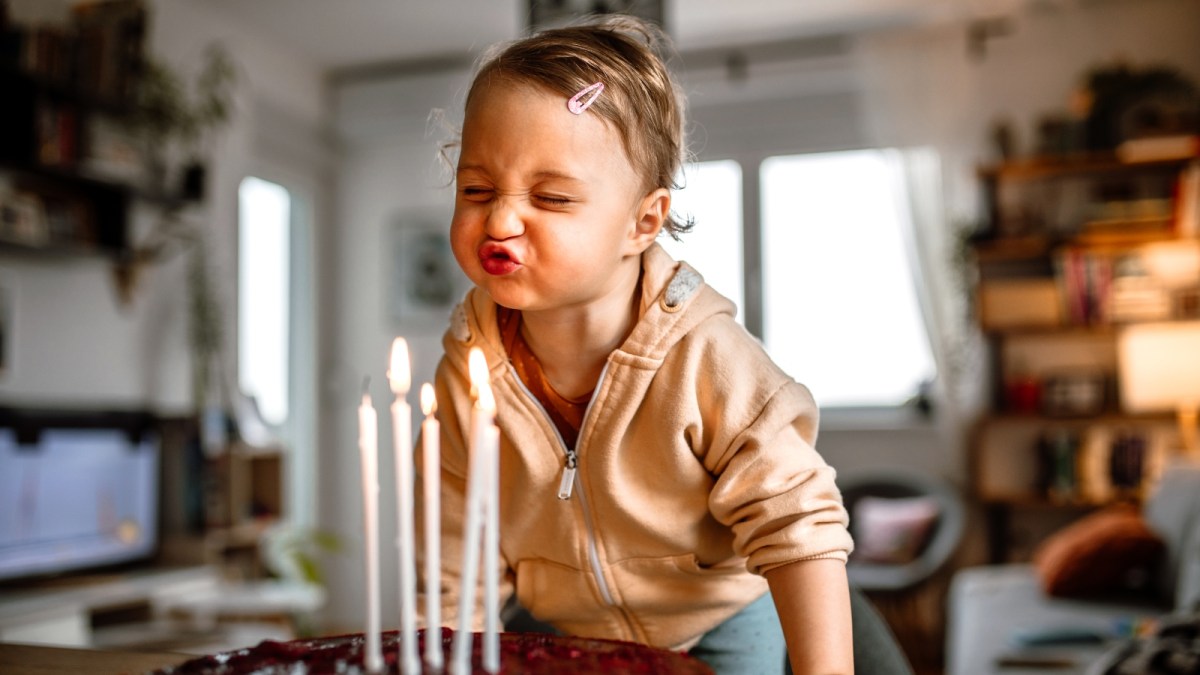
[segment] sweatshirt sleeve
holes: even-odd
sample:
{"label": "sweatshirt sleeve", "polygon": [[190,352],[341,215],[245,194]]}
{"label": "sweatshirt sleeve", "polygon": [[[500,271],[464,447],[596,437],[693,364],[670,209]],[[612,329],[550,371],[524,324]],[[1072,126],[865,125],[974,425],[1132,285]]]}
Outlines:
{"label": "sweatshirt sleeve", "polygon": [[[452,370],[443,362],[439,366],[436,378],[436,389],[440,427],[440,499],[441,523],[440,536],[442,625],[458,628],[458,608],[461,592],[467,482],[469,470],[469,451],[465,437],[465,429],[469,420],[470,400],[466,387]],[[481,574],[476,584],[472,631],[483,630],[483,579]],[[512,579],[505,560],[501,557],[498,572],[500,581],[499,596],[502,604],[513,591]],[[418,542],[418,549],[424,553],[424,498],[416,501]],[[419,612],[424,626],[424,583],[422,579]],[[422,474],[425,470],[420,453],[416,453],[419,470]],[[424,576],[423,564],[419,571]]]}
{"label": "sweatshirt sleeve", "polygon": [[758,575],[796,561],[823,558],[846,560],[854,545],[848,532],[848,517],[835,481],[835,472],[816,451],[817,408],[808,390],[789,378],[772,393],[758,411],[747,411],[748,424],[721,447],[710,448],[705,462],[717,478],[709,497],[709,508],[716,519],[732,528],[735,552],[748,558],[747,567]]}

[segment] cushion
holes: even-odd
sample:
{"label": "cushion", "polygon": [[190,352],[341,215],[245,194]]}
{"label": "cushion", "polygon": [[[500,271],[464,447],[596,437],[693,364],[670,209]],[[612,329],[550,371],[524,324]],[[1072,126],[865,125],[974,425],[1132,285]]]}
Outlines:
{"label": "cushion", "polygon": [[1135,507],[1127,505],[1114,505],[1088,515],[1047,537],[1034,552],[1033,562],[1044,592],[1058,597],[1087,597],[1132,587],[1139,579],[1144,581],[1164,554],[1164,544],[1161,538],[1151,530]]}
{"label": "cushion", "polygon": [[854,561],[893,564],[904,564],[912,561],[920,554],[928,541],[934,525],[940,514],[940,505],[936,498],[930,497],[888,498],[865,496],[855,501],[852,508],[851,521],[855,547],[853,557]]}

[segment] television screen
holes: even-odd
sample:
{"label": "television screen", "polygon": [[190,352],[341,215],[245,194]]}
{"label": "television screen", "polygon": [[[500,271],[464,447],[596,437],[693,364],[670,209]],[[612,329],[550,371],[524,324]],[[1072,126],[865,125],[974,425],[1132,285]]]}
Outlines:
{"label": "television screen", "polygon": [[146,430],[131,431],[127,428],[90,427],[77,421],[60,429],[51,419],[44,427],[26,423],[0,427],[0,580],[51,574],[134,561],[151,556],[157,548],[158,512],[159,441],[156,433]]}

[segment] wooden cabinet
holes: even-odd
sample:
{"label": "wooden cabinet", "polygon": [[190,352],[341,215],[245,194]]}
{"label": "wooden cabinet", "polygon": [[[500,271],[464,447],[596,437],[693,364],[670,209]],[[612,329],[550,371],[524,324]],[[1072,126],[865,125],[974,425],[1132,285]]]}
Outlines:
{"label": "wooden cabinet", "polygon": [[269,576],[260,548],[264,535],[284,518],[284,489],[286,448],[280,444],[258,447],[239,440],[230,443],[220,456],[208,459],[205,469],[206,494],[205,505],[205,544],[207,560],[222,567],[226,576],[240,580],[252,580]]}
{"label": "wooden cabinet", "polygon": [[990,409],[976,424],[971,442],[971,478],[975,494],[989,514],[991,556],[995,561],[1024,559],[1045,530],[1031,523],[1056,523],[1112,501],[1140,499],[1178,442],[1171,415],[1130,415],[1122,410],[1117,362],[1117,340],[1124,327],[1139,322],[1197,318],[1200,289],[1200,244],[1196,238],[1200,163],[1195,157],[1162,158],[1141,162],[1122,162],[1115,154],[1003,164],[980,170],[989,225],[969,243],[975,274],[975,309],[989,351]]}

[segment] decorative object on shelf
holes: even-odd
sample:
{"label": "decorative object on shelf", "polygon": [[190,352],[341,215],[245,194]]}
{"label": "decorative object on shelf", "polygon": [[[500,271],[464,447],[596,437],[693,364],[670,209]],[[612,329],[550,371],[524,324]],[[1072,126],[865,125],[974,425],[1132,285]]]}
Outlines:
{"label": "decorative object on shelf", "polygon": [[1160,66],[1136,68],[1126,63],[1095,67],[1085,77],[1084,90],[1090,101],[1087,123],[1087,147],[1096,151],[1113,150],[1123,142],[1134,139],[1200,133],[1200,91],[1188,77],[1175,68]]}
{"label": "decorative object on shelf", "polygon": [[1040,379],[1034,374],[1023,369],[1019,369],[1007,377],[1004,386],[1004,401],[1006,409],[1012,412],[1020,414],[1030,414],[1038,412],[1041,408],[1042,384]]}
{"label": "decorative object on shelf", "polygon": [[1109,470],[1112,486],[1118,493],[1129,495],[1137,493],[1143,484],[1147,457],[1147,440],[1142,433],[1123,431],[1117,434],[1111,446],[1109,460]]}
{"label": "decorative object on shelf", "polygon": [[1115,500],[1116,492],[1113,484],[1111,460],[1113,441],[1113,432],[1112,428],[1090,425],[1081,432],[1077,456],[1076,469],[1078,496],[1083,503],[1092,504],[1106,504]]}
{"label": "decorative object on shelf", "polygon": [[1069,502],[1076,499],[1078,486],[1077,475],[1077,457],[1079,450],[1079,437],[1069,429],[1061,428],[1053,428],[1042,434],[1038,441],[1038,454],[1040,462],[1039,479],[1039,489],[1054,502]]}
{"label": "decorative object on shelf", "polygon": [[1176,411],[1182,449],[1191,457],[1200,458],[1200,445],[1197,440],[1197,411],[1200,406],[1200,351],[1200,321],[1177,321],[1133,325],[1125,327],[1118,336],[1118,360],[1121,402],[1123,409],[1132,413],[1164,411]]}
{"label": "decorative object on shelf", "polygon": [[1070,416],[1094,416],[1103,412],[1106,402],[1107,379],[1103,372],[1093,369],[1072,369],[1044,374],[1041,397],[1042,410],[1046,415],[1059,417]]}

